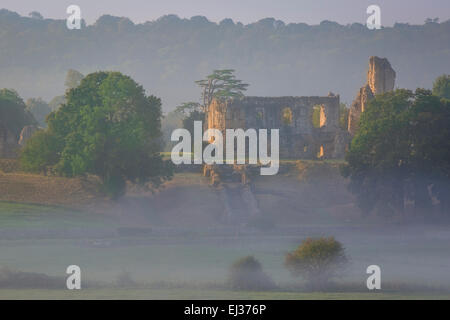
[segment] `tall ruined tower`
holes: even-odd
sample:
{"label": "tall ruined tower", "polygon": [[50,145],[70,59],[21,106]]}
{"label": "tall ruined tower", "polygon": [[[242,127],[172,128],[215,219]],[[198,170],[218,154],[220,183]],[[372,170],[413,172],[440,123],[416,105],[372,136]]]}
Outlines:
{"label": "tall ruined tower", "polygon": [[380,58],[372,55],[369,60],[369,69],[367,73],[367,84],[360,89],[350,108],[348,123],[348,130],[352,136],[356,133],[359,127],[359,122],[362,112],[364,112],[368,102],[376,95],[385,93],[394,89],[396,74],[389,62],[386,58]]}

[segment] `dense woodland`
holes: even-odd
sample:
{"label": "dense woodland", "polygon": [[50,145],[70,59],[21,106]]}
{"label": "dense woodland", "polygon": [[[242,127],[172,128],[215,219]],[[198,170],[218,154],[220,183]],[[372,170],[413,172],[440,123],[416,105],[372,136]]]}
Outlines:
{"label": "dense woodland", "polygon": [[374,55],[388,58],[397,73],[397,87],[413,89],[418,87],[431,88],[434,78],[448,71],[450,56],[450,21],[440,22],[428,22],[421,25],[398,24],[378,30],[370,30],[361,24],[342,25],[329,21],[323,21],[320,25],[288,24],[269,18],[246,25],[227,19],[217,24],[199,16],[183,20],[171,14],[142,24],[134,24],[130,19],[104,15],[91,25],[85,26],[80,30],[67,30],[65,20],[46,19],[36,14],[26,18],[7,10],[0,10],[0,88],[15,88],[24,99],[41,97],[47,101],[65,92],[64,80],[67,72],[71,68],[86,74],[100,70],[116,70],[128,75],[144,86],[148,94],[157,93],[162,99],[163,111],[170,111],[182,102],[198,99],[198,92],[194,81],[202,78],[214,69],[231,68],[238,70],[238,78],[252,84],[247,95],[326,95],[330,91],[341,95],[343,102],[350,103],[359,87],[364,83],[368,57]]}

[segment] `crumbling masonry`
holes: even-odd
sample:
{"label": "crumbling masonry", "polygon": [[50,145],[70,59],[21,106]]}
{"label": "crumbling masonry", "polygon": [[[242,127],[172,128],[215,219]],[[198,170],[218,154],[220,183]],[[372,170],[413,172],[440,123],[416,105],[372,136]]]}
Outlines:
{"label": "crumbling masonry", "polygon": [[369,61],[369,69],[367,73],[367,84],[360,89],[356,98],[353,102],[350,109],[348,123],[348,131],[353,136],[359,128],[359,122],[362,112],[364,112],[368,102],[376,95],[385,93],[394,89],[396,74],[389,62],[386,58],[381,58],[372,56]]}
{"label": "crumbling masonry", "polygon": [[[216,100],[209,107],[207,119],[207,128],[219,129],[225,137],[225,129],[279,129],[280,143],[280,158],[290,159],[295,158],[311,159],[320,158],[338,158],[344,156],[345,146],[338,146],[336,142],[343,131],[339,127],[339,107],[340,101],[339,96],[331,93],[327,96],[321,97],[316,96],[308,97],[245,97],[224,102]],[[314,108],[320,112],[319,124],[316,128],[313,124],[313,116]]]}
{"label": "crumbling masonry", "polygon": [[[327,96],[295,97],[245,97],[224,102],[214,100],[208,110],[206,127],[220,130],[225,138],[225,129],[279,129],[280,143],[280,158],[291,159],[344,158],[351,137],[358,130],[361,113],[365,110],[368,102],[377,94],[381,94],[394,89],[396,74],[386,58],[370,57],[367,78],[367,84],[361,88],[350,109],[348,121],[348,131],[340,129],[339,125],[340,111],[340,97],[331,93]],[[315,126],[313,122],[313,112],[319,112],[319,123]]]}

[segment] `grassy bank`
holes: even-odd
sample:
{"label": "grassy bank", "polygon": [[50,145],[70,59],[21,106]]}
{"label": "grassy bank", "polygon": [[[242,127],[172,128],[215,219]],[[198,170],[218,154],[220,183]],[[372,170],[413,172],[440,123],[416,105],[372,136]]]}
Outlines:
{"label": "grassy bank", "polygon": [[15,229],[28,229],[39,228],[43,229],[62,228],[94,227],[99,226],[104,226],[112,223],[112,221],[107,221],[104,216],[70,208],[64,206],[50,205],[44,205],[28,203],[21,203],[5,201],[0,201],[0,230]]}

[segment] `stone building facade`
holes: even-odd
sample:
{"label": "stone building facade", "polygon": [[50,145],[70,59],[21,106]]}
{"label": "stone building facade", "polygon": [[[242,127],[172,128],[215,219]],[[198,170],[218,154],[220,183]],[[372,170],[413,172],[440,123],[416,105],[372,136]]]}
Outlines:
{"label": "stone building facade", "polygon": [[[214,100],[208,110],[206,128],[219,129],[225,137],[225,129],[279,129],[280,145],[280,158],[293,159],[342,158],[345,152],[345,140],[342,146],[341,141],[345,139],[346,131],[339,129],[339,115],[340,97],[331,93],[327,96],[293,97],[245,97],[224,102]],[[313,111],[319,112],[319,122],[317,126],[313,125]]]}

